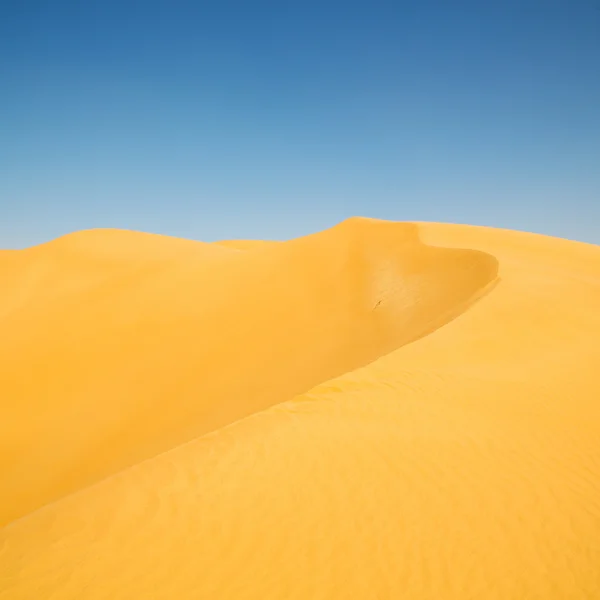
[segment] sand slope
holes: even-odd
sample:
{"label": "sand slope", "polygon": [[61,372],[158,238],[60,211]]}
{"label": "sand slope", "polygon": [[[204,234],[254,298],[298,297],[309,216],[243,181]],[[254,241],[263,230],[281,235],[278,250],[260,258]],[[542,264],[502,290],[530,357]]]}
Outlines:
{"label": "sand slope", "polygon": [[124,231],[85,231],[27,250],[0,253],[0,328],[1,466],[0,598],[235,598],[595,599],[600,596],[600,247],[527,234],[462,226],[393,223],[354,218],[324,232],[287,242],[205,244]]}

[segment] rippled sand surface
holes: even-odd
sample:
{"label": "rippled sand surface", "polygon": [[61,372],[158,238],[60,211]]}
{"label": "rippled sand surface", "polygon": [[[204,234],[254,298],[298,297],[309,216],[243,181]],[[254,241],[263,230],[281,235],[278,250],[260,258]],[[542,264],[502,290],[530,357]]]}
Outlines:
{"label": "rippled sand surface", "polygon": [[118,230],[86,230],[22,251],[0,252],[0,599],[259,599],[596,600],[600,597],[600,247],[524,233],[463,226],[352,219],[323,232],[282,243],[235,241],[210,244]]}

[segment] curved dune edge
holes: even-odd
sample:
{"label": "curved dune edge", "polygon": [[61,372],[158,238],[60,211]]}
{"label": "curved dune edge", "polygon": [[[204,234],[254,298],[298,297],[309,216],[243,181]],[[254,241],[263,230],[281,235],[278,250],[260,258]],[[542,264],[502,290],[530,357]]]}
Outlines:
{"label": "curved dune edge", "polygon": [[[500,284],[466,312],[429,335],[395,349],[392,343],[373,363],[317,382],[311,390],[288,401],[253,411],[251,415],[118,473],[12,523],[0,531],[0,588],[7,598],[298,598],[414,598],[418,599],[511,598],[597,598],[600,591],[600,425],[598,343],[600,335],[600,247],[517,233],[466,227],[419,224],[419,240],[444,252],[426,264],[430,270],[441,262],[464,273],[464,254],[458,262],[449,261],[448,248],[473,248],[498,259]],[[344,255],[363,256],[365,247],[358,234]],[[337,229],[331,237],[360,225],[354,222]],[[277,365],[272,357],[270,377],[277,382]],[[358,306],[371,306],[372,294]]]}
{"label": "curved dune edge", "polygon": [[95,230],[75,233],[17,254],[4,270],[4,291],[0,307],[5,316],[0,358],[7,367],[0,377],[0,388],[8,399],[0,429],[5,448],[0,456],[2,487],[11,491],[2,507],[0,524],[8,522],[112,474],[267,407],[289,399],[326,380],[366,364],[384,354],[433,331],[465,310],[496,279],[497,261],[488,254],[472,250],[432,248],[420,242],[416,225],[354,218],[323,232],[279,244],[206,244],[147,234],[115,230]]}

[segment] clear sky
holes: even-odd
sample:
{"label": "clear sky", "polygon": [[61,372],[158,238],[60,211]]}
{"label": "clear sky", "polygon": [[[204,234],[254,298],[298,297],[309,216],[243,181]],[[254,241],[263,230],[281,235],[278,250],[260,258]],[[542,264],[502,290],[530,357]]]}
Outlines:
{"label": "clear sky", "polygon": [[528,230],[600,244],[600,0],[442,0],[381,1],[145,0],[5,0],[0,2],[0,247],[23,247],[79,229],[98,227],[135,229],[205,240],[242,237],[284,239],[322,229],[354,214],[388,219],[458,222]]}

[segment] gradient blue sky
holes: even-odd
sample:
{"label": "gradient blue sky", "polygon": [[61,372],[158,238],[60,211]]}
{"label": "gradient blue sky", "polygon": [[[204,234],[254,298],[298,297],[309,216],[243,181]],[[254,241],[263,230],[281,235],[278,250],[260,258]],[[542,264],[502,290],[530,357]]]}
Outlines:
{"label": "gradient blue sky", "polygon": [[534,231],[600,244],[600,0],[483,0],[359,2],[275,1],[82,0],[65,1],[5,0],[0,3],[0,247],[23,247],[82,228],[119,227],[208,240],[242,237],[285,239],[323,228],[354,214],[388,219],[463,222]]}

